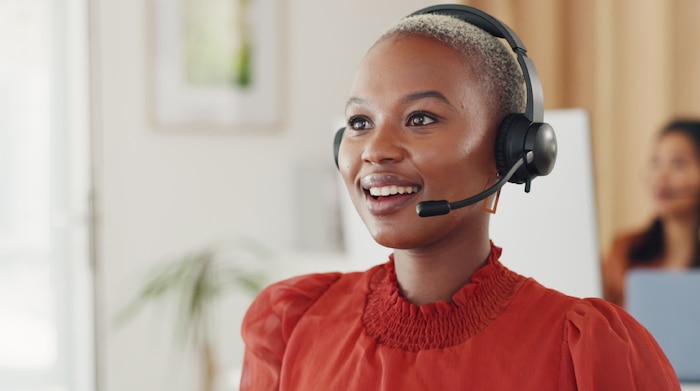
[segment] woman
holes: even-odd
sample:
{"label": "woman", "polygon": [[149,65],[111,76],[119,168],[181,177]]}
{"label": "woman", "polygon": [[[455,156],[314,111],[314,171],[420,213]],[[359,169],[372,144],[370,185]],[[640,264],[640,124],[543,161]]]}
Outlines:
{"label": "woman", "polygon": [[424,218],[415,215],[418,203],[438,199],[458,200],[492,186],[501,176],[494,152],[499,124],[510,113],[522,112],[525,105],[523,78],[511,53],[498,39],[466,22],[445,15],[425,14],[401,19],[369,49],[356,75],[346,107],[347,126],[337,153],[338,168],[356,208],[376,242],[395,250],[387,262],[364,272],[306,275],[277,283],[265,289],[248,310],[241,329],[246,346],[241,391],[250,390],[680,390],[678,382],[668,361],[650,334],[623,310],[600,299],[583,300],[563,295],[507,269],[499,260],[501,252],[489,239],[489,213],[476,203],[443,215]]}
{"label": "woman", "polygon": [[634,268],[663,268],[680,270],[700,266],[700,121],[686,120],[673,120],[661,130],[649,171],[649,184],[655,208],[655,217],[649,225],[642,230],[620,234],[613,242],[603,261],[604,293],[606,299],[619,305],[624,306],[624,284],[626,272]]}

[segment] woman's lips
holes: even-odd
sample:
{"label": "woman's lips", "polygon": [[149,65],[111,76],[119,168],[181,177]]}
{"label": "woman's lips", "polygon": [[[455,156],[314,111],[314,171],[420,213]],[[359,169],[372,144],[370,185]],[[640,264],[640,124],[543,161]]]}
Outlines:
{"label": "woman's lips", "polygon": [[420,188],[417,186],[410,186],[390,185],[385,186],[378,186],[370,187],[368,190],[371,196],[375,197],[384,196],[390,196],[407,194],[411,194],[417,192]]}
{"label": "woman's lips", "polygon": [[361,178],[361,186],[366,196],[365,198],[370,212],[376,214],[386,214],[391,213],[402,208],[411,202],[411,201],[421,189],[420,185],[411,182],[394,174],[371,174]]}

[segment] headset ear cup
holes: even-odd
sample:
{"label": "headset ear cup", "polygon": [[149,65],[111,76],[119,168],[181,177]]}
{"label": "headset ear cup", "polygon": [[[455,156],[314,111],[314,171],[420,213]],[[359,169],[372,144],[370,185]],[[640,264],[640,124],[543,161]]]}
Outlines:
{"label": "headset ear cup", "polygon": [[508,114],[502,121],[498,129],[496,139],[496,163],[498,172],[501,177],[505,176],[512,164],[507,157],[507,149],[509,131],[513,123],[516,118],[517,114]]}
{"label": "headset ear cup", "polygon": [[341,127],[336,133],[334,139],[334,144],[333,146],[334,150],[334,154],[335,164],[338,169],[339,167],[338,158],[340,145],[342,140],[345,129],[345,127]]}
{"label": "headset ear cup", "polygon": [[552,170],[556,160],[558,148],[556,137],[553,128],[547,123],[535,123],[531,125],[526,138],[525,149],[533,151],[533,158],[532,162],[528,164],[528,169],[532,177],[548,175]]}
{"label": "headset ear cup", "polygon": [[498,131],[496,141],[496,162],[499,174],[504,177],[515,163],[528,152],[532,150],[533,160],[518,169],[508,181],[514,183],[524,183],[538,176],[543,176],[550,173],[555,163],[557,152],[557,144],[555,135],[551,126],[546,123],[532,123],[524,114],[509,114],[503,120]]}
{"label": "headset ear cup", "polygon": [[[497,134],[496,143],[496,162],[499,174],[504,177],[515,163],[522,157],[525,152],[525,141],[529,126],[531,122],[524,114],[517,113],[513,113],[506,116],[501,123]],[[531,177],[528,173],[527,168],[524,166],[517,170],[515,174],[508,181],[517,184],[524,183]]]}

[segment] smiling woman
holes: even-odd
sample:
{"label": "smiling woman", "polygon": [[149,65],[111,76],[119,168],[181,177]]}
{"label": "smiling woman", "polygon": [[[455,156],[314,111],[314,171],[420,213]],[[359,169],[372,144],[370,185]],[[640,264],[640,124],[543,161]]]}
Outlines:
{"label": "smiling woman", "polygon": [[682,270],[700,266],[700,121],[691,119],[677,119],[669,122],[660,132],[647,174],[648,190],[654,204],[654,214],[649,223],[643,228],[619,233],[608,250],[603,261],[603,277],[605,298],[619,305],[625,306],[625,281],[628,271],[635,269],[663,269]]}
{"label": "smiling woman", "polygon": [[[409,390],[582,390],[606,389],[643,390],[679,390],[673,368],[649,333],[622,309],[600,299],[578,299],[547,288],[506,268],[500,261],[501,251],[489,238],[490,216],[496,209],[468,203],[440,215],[423,218],[416,211],[423,201],[461,199],[503,185],[505,179],[528,187],[533,178],[549,174],[556,156],[556,140],[550,125],[544,124],[541,86],[523,45],[510,29],[483,12],[466,6],[444,5],[420,10],[392,26],[367,52],[354,79],[345,112],[347,125],[336,137],[336,163],[354,206],[376,243],[394,249],[387,261],[364,272],[315,274],[292,278],[268,286],[248,309],[242,328],[246,349],[241,390]],[[496,194],[487,193],[486,204],[490,206]],[[498,38],[506,38],[516,57]]]}
{"label": "smiling woman", "polygon": [[[476,89],[465,89],[460,86],[475,84],[478,78],[473,72],[464,72],[464,58],[447,44],[437,44],[431,38],[411,38],[401,35],[392,35],[378,42],[368,54],[357,75],[346,110],[348,125],[339,153],[339,169],[356,209],[377,242],[392,249],[419,246],[413,239],[432,241],[451,227],[441,220],[431,219],[421,224],[406,224],[415,220],[416,199],[461,199],[466,194],[477,193],[495,181],[497,175],[493,153],[485,145],[495,143],[495,134],[486,130],[495,126],[496,118],[476,115],[480,112],[489,112],[493,102]],[[366,192],[386,186],[413,186],[419,191],[401,197],[366,198]],[[489,251],[487,245],[474,255],[482,260]],[[476,219],[486,219],[489,215],[471,212]],[[461,211],[448,217],[456,223],[456,216],[469,211]],[[474,225],[458,224],[466,230],[471,230]],[[440,67],[444,70],[437,75],[430,70]],[[485,239],[481,243],[488,243],[486,231],[480,233]],[[464,167],[470,167],[469,173],[464,176]],[[390,79],[382,76],[391,73],[395,76]],[[395,230],[396,226],[405,227],[402,231]]]}

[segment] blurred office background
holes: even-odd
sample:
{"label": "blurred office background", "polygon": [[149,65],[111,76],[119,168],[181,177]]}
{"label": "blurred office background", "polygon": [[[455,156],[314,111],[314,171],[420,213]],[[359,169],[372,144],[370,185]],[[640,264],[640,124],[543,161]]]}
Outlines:
{"label": "blurred office background", "polygon": [[[438,1],[419,0],[320,0],[268,1],[275,9],[265,17],[273,18],[275,96],[268,102],[274,113],[270,121],[228,125],[204,123],[162,124],[155,115],[155,25],[160,7],[188,3],[173,0],[0,0],[0,389],[35,391],[115,391],[196,390],[200,359],[194,351],[178,344],[173,335],[174,314],[162,307],[150,307],[125,324],[117,325],[116,316],[142,286],[142,278],[153,266],[211,244],[243,238],[262,244],[273,255],[266,266],[268,280],[308,271],[359,268],[346,245],[341,197],[331,153],[332,141],[358,61],[384,28],[401,16]],[[544,85],[546,109],[581,108],[588,112],[594,171],[598,251],[606,247],[616,231],[645,223],[650,205],[642,179],[654,133],[672,115],[696,115],[700,104],[700,54],[691,48],[700,38],[700,27],[694,22],[700,3],[692,0],[538,1],[465,1],[494,15],[511,26],[527,45]],[[239,291],[218,304],[216,342],[222,390],[234,390],[242,358],[239,324],[251,296]]]}

